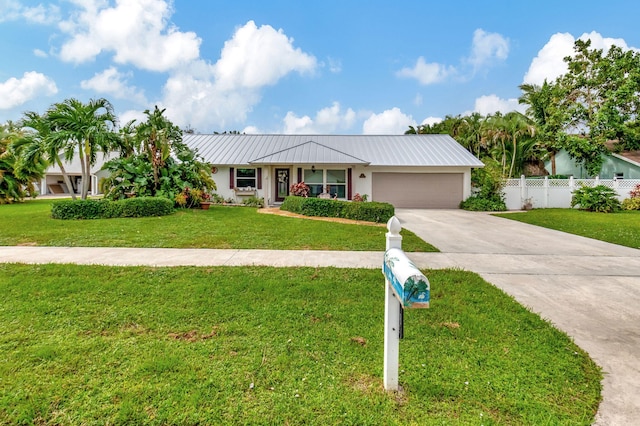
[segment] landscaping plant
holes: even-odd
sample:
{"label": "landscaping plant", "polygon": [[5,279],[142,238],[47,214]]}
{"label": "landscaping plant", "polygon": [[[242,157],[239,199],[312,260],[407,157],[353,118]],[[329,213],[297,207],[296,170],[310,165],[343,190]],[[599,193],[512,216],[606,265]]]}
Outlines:
{"label": "landscaping plant", "polygon": [[624,199],[622,203],[622,208],[625,210],[640,210],[640,184],[636,185],[634,189],[629,192],[630,198]]}
{"label": "landscaping plant", "polygon": [[571,202],[571,207],[576,207],[577,205],[579,209],[594,212],[599,212],[608,213],[615,212],[620,210],[620,203],[617,197],[616,191],[604,185],[598,185],[594,187],[583,186],[574,191]]}

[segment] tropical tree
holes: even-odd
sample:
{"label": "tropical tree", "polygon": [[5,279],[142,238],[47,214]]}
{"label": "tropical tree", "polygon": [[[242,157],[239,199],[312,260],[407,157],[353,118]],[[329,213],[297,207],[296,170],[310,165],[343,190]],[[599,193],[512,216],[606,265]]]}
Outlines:
{"label": "tropical tree", "polygon": [[109,171],[110,176],[102,182],[102,188],[107,198],[116,199],[132,196],[160,196],[173,200],[178,204],[190,194],[205,193],[216,188],[210,172],[211,167],[200,159],[196,153],[188,148],[182,141],[182,131],[163,115],[165,110],[161,110],[156,107],[153,111],[146,110],[147,121],[137,125],[133,122],[124,127],[122,140],[127,142],[123,147],[120,157],[104,164],[103,169]]}
{"label": "tropical tree", "polygon": [[22,200],[27,195],[35,196],[35,192],[34,181],[41,179],[44,174],[46,166],[46,162],[41,161],[28,163],[22,160],[18,154],[13,144],[16,139],[20,138],[20,130],[12,123],[10,122],[4,125],[0,125],[0,204],[9,203]]}
{"label": "tropical tree", "polygon": [[92,100],[85,104],[73,97],[60,103],[56,103],[47,111],[46,115],[51,124],[53,131],[51,135],[53,145],[68,147],[74,145],[80,161],[82,177],[82,184],[80,192],[82,200],[87,198],[91,176],[91,166],[95,164],[98,152],[102,152],[106,155],[118,146],[120,142],[119,134],[115,131],[116,119],[111,103],[103,98]]}
{"label": "tropical tree", "polygon": [[21,123],[22,131],[20,135],[14,142],[14,146],[17,153],[25,164],[37,164],[46,163],[47,166],[54,164],[58,166],[60,170],[64,181],[66,185],[70,190],[72,198],[76,200],[76,195],[70,179],[65,167],[65,161],[71,161],[74,155],[75,148],[73,144],[55,136],[55,129],[52,122],[46,115],[42,116],[35,112],[30,111],[25,113]]}

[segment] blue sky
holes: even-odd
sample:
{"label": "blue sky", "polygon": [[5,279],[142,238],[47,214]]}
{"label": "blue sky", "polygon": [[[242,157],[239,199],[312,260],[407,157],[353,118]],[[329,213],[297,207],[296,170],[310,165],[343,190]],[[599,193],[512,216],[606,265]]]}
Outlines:
{"label": "blue sky", "polygon": [[640,33],[637,29],[640,3],[629,1],[513,1],[383,1],[327,0],[320,2],[280,0],[189,1],[185,0],[66,0],[52,1],[0,0],[0,122],[19,119],[24,111],[44,112],[49,105],[73,96],[84,101],[104,96],[113,103],[121,122],[142,118],[142,112],[156,105],[167,109],[167,115],[182,128],[188,126],[202,133],[233,130],[256,133],[401,134],[411,125],[434,122],[448,115],[502,112],[518,109],[519,84],[553,79],[564,72],[562,57],[571,54],[575,38],[591,38],[595,47],[606,48],[613,43],[627,49],[640,48]]}

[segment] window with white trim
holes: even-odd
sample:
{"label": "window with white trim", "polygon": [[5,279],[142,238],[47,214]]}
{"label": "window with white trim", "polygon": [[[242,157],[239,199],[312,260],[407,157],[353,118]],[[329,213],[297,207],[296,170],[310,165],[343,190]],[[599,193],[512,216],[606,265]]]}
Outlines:
{"label": "window with white trim", "polygon": [[347,186],[346,179],[346,170],[342,169],[304,169],[303,178],[304,182],[310,187],[310,196],[317,197],[321,194],[329,194],[331,198],[336,198],[345,199]]}
{"label": "window with white trim", "polygon": [[256,185],[257,177],[257,173],[255,168],[237,168],[236,173],[235,186],[238,188],[245,188],[250,187],[254,189],[258,186]]}

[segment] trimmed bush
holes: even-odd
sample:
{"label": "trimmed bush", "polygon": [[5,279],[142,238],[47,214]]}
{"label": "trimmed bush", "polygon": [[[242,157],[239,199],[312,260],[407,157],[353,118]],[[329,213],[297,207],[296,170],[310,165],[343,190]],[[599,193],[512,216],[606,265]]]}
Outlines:
{"label": "trimmed bush", "polygon": [[460,208],[465,210],[472,211],[506,211],[507,209],[505,202],[500,196],[496,196],[484,197],[478,194],[476,194],[468,198],[460,203]]}
{"label": "trimmed bush", "polygon": [[157,197],[141,197],[139,198],[132,198],[115,201],[111,201],[106,199],[96,200],[63,200],[54,202],[52,206],[51,216],[55,219],[61,219],[65,220],[76,219],[92,219],[126,217],[135,217],[162,216],[174,213],[173,202],[165,198]]}
{"label": "trimmed bush", "polygon": [[374,202],[351,202],[346,205],[343,211],[343,217],[348,219],[359,220],[382,223],[386,223],[395,213],[393,205],[388,203]]}
{"label": "trimmed bush", "polygon": [[373,222],[384,223],[394,215],[394,208],[391,204],[375,202],[352,202],[337,200],[288,196],[281,206],[281,210],[289,211],[307,216],[330,217],[336,217]]}

